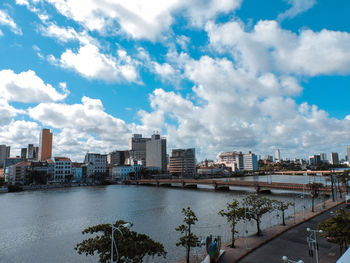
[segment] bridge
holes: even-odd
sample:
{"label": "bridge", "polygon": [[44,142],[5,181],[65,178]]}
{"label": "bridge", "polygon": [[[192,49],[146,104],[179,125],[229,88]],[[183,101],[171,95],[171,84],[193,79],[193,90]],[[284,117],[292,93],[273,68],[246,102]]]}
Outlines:
{"label": "bridge", "polygon": [[314,176],[319,175],[321,176],[335,174],[339,174],[344,172],[343,170],[331,171],[326,170],[316,171],[312,171],[308,170],[310,171],[284,171],[272,172],[272,174],[285,175],[297,175]]}
{"label": "bridge", "polygon": [[[250,181],[230,180],[222,181],[224,180],[198,179],[140,179],[138,180],[129,180],[125,181],[126,184],[141,185],[167,186],[179,185],[183,188],[197,188],[198,185],[212,186],[214,190],[229,190],[229,186],[244,187],[249,187],[255,189],[257,193],[266,190],[271,190],[276,189],[280,190],[301,191],[310,191],[310,188],[305,184],[284,183],[272,182],[271,183],[265,182]],[[332,192],[331,186],[325,186],[318,191],[327,192]],[[342,187],[340,191],[345,191]]]}

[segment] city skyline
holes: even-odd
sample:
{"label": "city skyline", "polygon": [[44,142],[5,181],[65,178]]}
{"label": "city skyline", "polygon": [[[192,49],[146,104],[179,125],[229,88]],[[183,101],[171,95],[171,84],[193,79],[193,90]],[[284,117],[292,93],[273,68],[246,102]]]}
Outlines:
{"label": "city skyline", "polygon": [[106,0],[99,5],[74,6],[71,1],[49,1],[18,0],[3,2],[0,6],[0,113],[0,145],[11,145],[11,156],[21,155],[21,148],[39,141],[40,130],[45,127],[54,132],[53,145],[53,156],[66,156],[74,160],[82,160],[86,152],[106,153],[128,148],[128,140],[132,134],[142,134],[147,138],[156,130],[167,138],[168,149],[195,148],[197,160],[212,159],[220,152],[236,150],[246,152],[251,151],[259,155],[273,154],[276,148],[280,149],[282,158],[311,156],[320,153],[338,152],[343,157],[350,142],[350,107],[346,99],[349,95],[350,36],[346,11],[350,6],[346,1],[335,4],[330,1],[273,0],[266,4],[256,0],[207,1],[188,2],[177,0],[159,3],[155,1],[114,1],[120,8]]}

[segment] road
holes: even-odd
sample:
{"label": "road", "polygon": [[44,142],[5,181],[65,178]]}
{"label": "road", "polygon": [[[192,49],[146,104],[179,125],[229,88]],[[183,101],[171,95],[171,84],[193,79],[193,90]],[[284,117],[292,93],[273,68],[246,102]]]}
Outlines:
{"label": "road", "polygon": [[[337,207],[295,227],[282,234],[261,247],[257,249],[238,262],[241,263],[264,263],[268,262],[272,263],[277,262],[282,262],[282,256],[286,256],[295,261],[302,260],[306,263],[312,263],[316,262],[315,256],[310,258],[308,246],[306,239],[311,234],[305,230],[306,228],[317,229],[318,223],[330,217],[332,212],[346,205],[341,205]],[[339,257],[339,246],[336,244],[328,242],[325,238],[319,236],[319,233],[317,236],[317,242],[319,246],[319,263],[329,263],[336,262]]]}

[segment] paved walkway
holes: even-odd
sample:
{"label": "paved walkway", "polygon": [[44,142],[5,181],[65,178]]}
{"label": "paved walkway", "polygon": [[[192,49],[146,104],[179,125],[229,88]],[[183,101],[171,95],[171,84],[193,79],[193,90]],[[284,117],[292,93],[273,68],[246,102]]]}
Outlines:
{"label": "paved walkway", "polygon": [[[222,249],[226,251],[219,261],[219,263],[231,263],[238,262],[242,260],[242,262],[257,262],[256,260],[250,261],[244,261],[243,259],[248,255],[262,246],[266,244],[270,241],[278,237],[287,231],[308,221],[339,205],[345,201],[339,199],[339,202],[332,202],[332,200],[327,200],[325,204],[326,204],[326,208],[323,208],[323,203],[315,205],[315,212],[311,212],[311,208],[306,210],[303,212],[296,213],[295,220],[292,218],[286,221],[286,226],[279,225],[263,230],[263,236],[259,237],[254,235],[247,238],[247,239],[243,237],[236,240],[235,243],[236,248],[230,248],[230,242],[222,245]],[[277,259],[277,260],[269,262],[283,262]],[[303,236],[303,241],[306,245],[306,240]],[[184,259],[178,263],[185,262]],[[198,262],[194,260],[191,260],[191,262]],[[305,263],[308,261],[304,261]]]}

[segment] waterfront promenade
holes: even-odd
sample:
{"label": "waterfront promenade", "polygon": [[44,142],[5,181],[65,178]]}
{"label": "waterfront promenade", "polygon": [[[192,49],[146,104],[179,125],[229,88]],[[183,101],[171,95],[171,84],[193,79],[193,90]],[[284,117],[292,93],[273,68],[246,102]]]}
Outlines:
{"label": "waterfront promenade", "polygon": [[[302,259],[305,263],[309,262],[308,249],[306,238],[307,233],[306,228],[316,229],[318,222],[323,220],[331,216],[329,212],[345,202],[340,199],[336,203],[331,200],[327,200],[325,209],[322,202],[315,206],[315,213],[308,209],[303,212],[296,213],[295,221],[293,217],[286,221],[286,226],[279,225],[263,230],[263,236],[259,237],[254,235],[247,238],[243,237],[238,238],[235,242],[236,249],[230,247],[231,241],[222,245],[222,249],[226,251],[218,263],[232,263],[236,262],[247,263],[252,262],[256,263],[263,262],[282,262],[281,258],[285,255],[293,259]],[[320,241],[323,245],[323,249],[320,245],[320,252],[322,248],[321,258],[320,263],[335,262],[339,256],[338,248],[337,244],[329,243],[322,237]],[[194,258],[191,262],[197,262]],[[178,263],[186,262],[183,260]]]}

